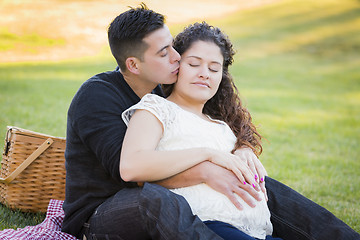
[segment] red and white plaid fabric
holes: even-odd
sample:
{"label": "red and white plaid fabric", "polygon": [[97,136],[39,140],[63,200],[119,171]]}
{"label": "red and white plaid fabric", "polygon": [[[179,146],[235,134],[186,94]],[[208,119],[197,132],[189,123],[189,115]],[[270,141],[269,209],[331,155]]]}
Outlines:
{"label": "red and white plaid fabric", "polygon": [[17,230],[11,229],[6,229],[0,232],[0,239],[7,240],[11,240],[15,239],[20,240],[76,240],[75,236],[62,232],[61,231],[61,227],[64,217],[64,213],[62,207],[63,201],[51,199],[49,203],[45,220],[41,224],[34,226],[28,226],[24,228],[18,228]]}

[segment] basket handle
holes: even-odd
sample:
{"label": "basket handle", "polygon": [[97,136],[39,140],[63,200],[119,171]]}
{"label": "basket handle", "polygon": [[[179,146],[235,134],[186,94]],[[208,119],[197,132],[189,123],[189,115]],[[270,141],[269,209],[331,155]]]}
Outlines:
{"label": "basket handle", "polygon": [[36,150],[23,162],[8,176],[5,178],[0,178],[0,182],[6,183],[8,184],[12,181],[24,170],[36,159],[47,149],[51,146],[54,141],[53,139],[49,138],[45,141],[45,142],[40,145],[37,150]]}

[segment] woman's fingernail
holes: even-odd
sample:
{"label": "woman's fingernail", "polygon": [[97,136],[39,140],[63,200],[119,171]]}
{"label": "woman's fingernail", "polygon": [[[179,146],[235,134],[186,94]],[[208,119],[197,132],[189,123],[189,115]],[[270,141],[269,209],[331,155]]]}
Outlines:
{"label": "woman's fingernail", "polygon": [[255,181],[258,177],[257,174],[256,176],[255,174]]}
{"label": "woman's fingernail", "polygon": [[261,178],[261,182],[265,181],[263,180],[265,179]]}
{"label": "woman's fingernail", "polygon": [[244,185],[246,185],[246,182],[244,180]]}
{"label": "woman's fingernail", "polygon": [[253,187],[256,188],[255,184],[252,184]]}

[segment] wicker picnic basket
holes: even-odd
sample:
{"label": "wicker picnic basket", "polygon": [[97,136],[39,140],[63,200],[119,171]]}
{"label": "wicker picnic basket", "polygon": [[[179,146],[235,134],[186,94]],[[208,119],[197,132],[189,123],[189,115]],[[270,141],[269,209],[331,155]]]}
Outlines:
{"label": "wicker picnic basket", "polygon": [[65,138],[61,138],[35,132],[15,127],[8,127],[5,139],[5,145],[1,163],[0,176],[0,202],[13,209],[19,209],[26,212],[46,212],[50,199],[64,200],[65,194],[65,160],[64,156],[65,146]]}

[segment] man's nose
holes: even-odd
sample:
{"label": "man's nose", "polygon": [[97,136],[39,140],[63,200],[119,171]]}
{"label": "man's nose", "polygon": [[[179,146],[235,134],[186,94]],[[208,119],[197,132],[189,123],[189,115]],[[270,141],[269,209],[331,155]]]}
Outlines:
{"label": "man's nose", "polygon": [[171,60],[170,58],[172,64],[173,63],[180,61],[181,57],[179,53],[173,48],[170,49],[172,49]]}

